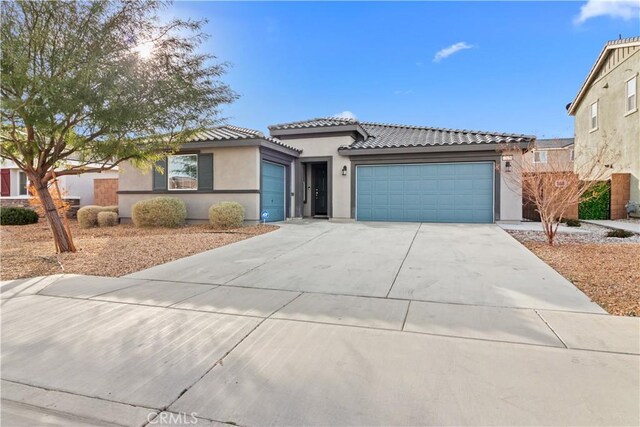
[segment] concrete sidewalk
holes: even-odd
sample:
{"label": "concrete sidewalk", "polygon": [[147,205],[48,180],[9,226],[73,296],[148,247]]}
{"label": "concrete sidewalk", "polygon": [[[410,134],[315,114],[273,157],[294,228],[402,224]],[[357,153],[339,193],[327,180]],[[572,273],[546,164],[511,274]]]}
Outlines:
{"label": "concrete sidewalk", "polygon": [[[640,421],[640,319],[609,316],[496,226],[444,226],[408,224],[334,224],[325,222],[303,227],[292,223],[275,232],[119,279],[70,275],[2,283],[2,424],[21,425],[190,425],[289,425],[638,425]],[[376,256],[387,244],[389,257],[382,263]],[[364,242],[351,242],[356,232],[365,236]],[[373,283],[370,289],[357,277],[362,275]],[[317,291],[324,278],[330,292]],[[278,271],[293,263],[296,273]],[[330,250],[340,254],[323,263]],[[339,264],[342,276],[331,267]]]}
{"label": "concrete sidewalk", "polygon": [[635,233],[640,234],[640,222],[631,222],[608,220],[582,220],[584,222],[601,226],[608,228],[629,231]]}

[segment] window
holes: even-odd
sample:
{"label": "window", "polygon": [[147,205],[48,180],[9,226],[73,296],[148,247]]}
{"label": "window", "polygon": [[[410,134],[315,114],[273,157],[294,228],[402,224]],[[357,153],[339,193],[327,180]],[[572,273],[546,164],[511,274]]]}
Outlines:
{"label": "window", "polygon": [[575,161],[575,150],[571,149],[573,150],[570,150],[570,161]]}
{"label": "window", "polygon": [[545,151],[535,151],[534,154],[534,163],[547,163],[547,152]]}
{"label": "window", "polygon": [[198,158],[197,154],[189,154],[187,155],[176,155],[168,157],[167,168],[168,183],[167,188],[170,190],[198,190]]}
{"label": "window", "polygon": [[591,106],[591,129],[592,131],[597,129],[598,127],[598,103],[596,100]]}
{"label": "window", "polygon": [[28,181],[27,177],[25,173],[21,171],[19,171],[19,190],[18,194],[22,196],[24,196],[28,195]]}
{"label": "window", "polygon": [[626,82],[626,113],[630,113],[637,110],[637,79],[635,76]]}

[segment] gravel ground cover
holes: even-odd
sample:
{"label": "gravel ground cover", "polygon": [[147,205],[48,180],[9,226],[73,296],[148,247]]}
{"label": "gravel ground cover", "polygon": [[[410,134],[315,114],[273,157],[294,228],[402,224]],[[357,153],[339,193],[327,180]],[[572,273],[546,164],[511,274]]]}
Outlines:
{"label": "gravel ground cover", "polygon": [[591,232],[587,234],[557,234],[556,245],[552,247],[546,244],[546,238],[542,232],[532,231],[510,231],[508,232],[544,261],[569,280],[594,301],[600,305],[610,314],[626,316],[640,316],[640,234],[627,238],[606,238],[607,228],[583,223],[581,228]]}
{"label": "gravel ground cover", "polygon": [[4,226],[0,228],[0,279],[6,280],[61,273],[69,273],[117,277],[167,262],[276,230],[278,226],[268,225],[249,226],[231,230],[215,230],[206,225],[190,225],[174,229],[164,228],[138,228],[128,224],[105,228],[80,229],[75,220],[70,223],[78,253],[56,254],[49,229],[46,223],[42,221],[36,224],[21,226]]}

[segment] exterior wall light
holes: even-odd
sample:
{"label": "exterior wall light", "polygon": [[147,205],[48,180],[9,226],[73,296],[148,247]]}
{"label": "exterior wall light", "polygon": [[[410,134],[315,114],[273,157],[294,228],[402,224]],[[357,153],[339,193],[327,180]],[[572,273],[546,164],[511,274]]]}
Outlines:
{"label": "exterior wall light", "polygon": [[345,176],[347,175],[347,166],[345,166],[347,165],[343,166],[342,171],[342,175]]}
{"label": "exterior wall light", "polygon": [[511,172],[512,170],[512,166],[510,161],[506,161],[505,164],[505,171],[507,172]]}

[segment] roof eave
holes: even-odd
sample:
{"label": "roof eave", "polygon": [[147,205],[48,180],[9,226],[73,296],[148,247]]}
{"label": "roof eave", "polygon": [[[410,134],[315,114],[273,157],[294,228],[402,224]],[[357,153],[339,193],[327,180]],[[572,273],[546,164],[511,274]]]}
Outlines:
{"label": "roof eave", "polygon": [[396,147],[362,148],[355,148],[343,147],[338,149],[339,153],[343,155],[350,156],[380,154],[390,154],[401,153],[406,154],[413,153],[436,152],[453,152],[486,151],[497,151],[507,149],[527,149],[531,143],[530,141],[515,143],[495,143],[473,144],[447,145],[414,146]]}
{"label": "roof eave", "polygon": [[303,127],[282,129],[270,128],[270,134],[275,137],[280,136],[305,135],[317,133],[348,132],[355,132],[359,134],[364,138],[368,138],[369,135],[360,124],[356,123],[352,124],[348,124],[325,126]]}
{"label": "roof eave", "polygon": [[583,97],[596,72],[600,67],[606,58],[608,51],[615,49],[634,46],[639,46],[640,42],[636,41],[618,44],[605,45],[602,50],[584,82],[583,83],[578,93],[567,111],[569,116],[575,115],[575,112]]}

